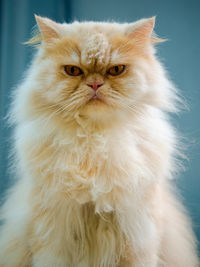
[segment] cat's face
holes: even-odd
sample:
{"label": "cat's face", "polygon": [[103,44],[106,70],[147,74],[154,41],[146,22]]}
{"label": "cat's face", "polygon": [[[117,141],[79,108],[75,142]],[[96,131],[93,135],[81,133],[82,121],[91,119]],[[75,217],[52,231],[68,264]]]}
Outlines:
{"label": "cat's face", "polygon": [[153,63],[153,51],[152,42],[156,40],[151,37],[154,24],[154,18],[139,21],[133,24],[102,23],[88,22],[81,23],[77,22],[70,24],[58,24],[48,19],[37,17],[38,26],[39,26],[42,38],[41,50],[38,56],[37,62],[38,66],[35,74],[38,81],[38,88],[37,95],[40,94],[40,100],[43,101],[42,105],[51,107],[53,112],[58,114],[64,118],[73,118],[78,111],[79,116],[84,116],[94,120],[102,120],[111,119],[120,114],[132,111],[142,99],[144,95],[148,93],[148,87],[152,79],[151,74],[151,70]]}

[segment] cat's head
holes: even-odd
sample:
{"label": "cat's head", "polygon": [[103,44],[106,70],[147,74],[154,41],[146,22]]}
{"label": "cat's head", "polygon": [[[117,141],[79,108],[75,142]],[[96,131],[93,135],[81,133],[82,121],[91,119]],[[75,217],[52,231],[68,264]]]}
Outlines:
{"label": "cat's head", "polygon": [[46,109],[53,116],[59,116],[66,120],[70,120],[81,116],[92,121],[108,121],[121,116],[122,118],[131,113],[137,113],[138,109],[145,105],[153,105],[168,106],[169,102],[167,99],[169,92],[165,89],[159,87],[166,87],[167,80],[160,65],[156,59],[154,53],[154,44],[163,40],[156,37],[153,31],[155,18],[145,19],[140,20],[134,23],[127,23],[121,24],[117,23],[81,22],[75,22],[71,24],[59,24],[49,19],[36,16],[38,27],[40,31],[39,35],[32,38],[29,43],[39,43],[39,49],[31,71],[31,75],[32,83],[34,88],[32,97],[37,105],[37,111],[41,105],[41,112]]}

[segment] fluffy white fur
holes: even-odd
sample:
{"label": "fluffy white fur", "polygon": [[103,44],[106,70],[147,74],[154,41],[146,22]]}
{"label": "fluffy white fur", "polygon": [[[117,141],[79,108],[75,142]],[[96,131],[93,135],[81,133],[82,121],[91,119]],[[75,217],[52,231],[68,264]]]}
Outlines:
{"label": "fluffy white fur", "polygon": [[[42,41],[24,81],[15,94],[10,120],[16,125],[14,150],[16,155],[15,163],[18,176],[17,184],[9,191],[7,200],[1,212],[4,223],[1,228],[0,243],[0,267],[7,267],[129,267],[198,267],[198,262],[194,236],[192,232],[190,222],[171,189],[170,181],[177,169],[176,156],[176,136],[167,118],[166,111],[176,111],[175,103],[177,99],[174,87],[167,78],[163,68],[156,58],[153,44],[160,39],[152,35],[154,19],[145,19],[132,24],[102,23],[89,22],[68,24],[58,24],[48,19],[37,17],[41,35],[33,38],[31,42]],[[105,85],[99,88],[99,93],[104,103],[96,101],[88,102],[92,90],[86,85],[87,79],[104,79]],[[78,77],[72,78],[63,73],[61,66],[68,64],[81,66],[86,74],[84,80]],[[109,66],[123,64],[129,66],[128,71],[120,77],[107,77],[104,70]]]}

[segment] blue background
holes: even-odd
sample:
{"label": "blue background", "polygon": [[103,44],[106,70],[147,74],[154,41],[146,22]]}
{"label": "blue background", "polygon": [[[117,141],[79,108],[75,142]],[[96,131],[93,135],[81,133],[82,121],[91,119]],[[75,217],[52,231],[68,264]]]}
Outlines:
{"label": "blue background", "polygon": [[200,176],[200,106],[200,41],[199,20],[200,2],[197,0],[170,0],[166,1],[162,0],[103,0],[99,1],[85,0],[36,0],[32,1],[26,0],[0,0],[0,35],[1,39],[0,46],[0,143],[0,199],[11,182],[8,172],[8,152],[10,144],[10,138],[12,130],[6,126],[6,122],[3,118],[7,115],[12,90],[19,83],[23,76],[23,72],[29,64],[32,52],[32,49],[21,44],[29,38],[35,22],[33,13],[49,17],[59,22],[69,22],[75,19],[80,20],[89,20],[102,21],[102,20],[122,22],[131,22],[144,17],[157,16],[155,32],[163,38],[167,38],[168,42],[159,45],[158,50],[158,54],[161,60],[165,65],[169,73],[171,78],[180,89],[188,104],[191,110],[183,112],[177,116],[174,115],[172,119],[181,136],[185,137],[185,141],[187,148],[186,154],[190,160],[183,163],[187,169],[180,174],[176,181],[183,197],[183,203],[187,207],[192,218],[195,231],[200,241]]}

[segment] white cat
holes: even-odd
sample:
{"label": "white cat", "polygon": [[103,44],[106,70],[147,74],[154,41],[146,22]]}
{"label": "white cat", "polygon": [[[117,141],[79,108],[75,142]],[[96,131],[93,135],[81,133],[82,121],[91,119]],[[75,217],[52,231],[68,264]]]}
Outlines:
{"label": "white cat", "polygon": [[3,224],[0,239],[0,267],[7,267],[142,267],[198,267],[198,261],[194,236],[189,221],[171,189],[170,180],[177,168],[176,161],[176,137],[165,112],[176,112],[176,91],[166,76],[163,68],[155,56],[154,44],[162,41],[153,34],[155,18],[145,19],[129,24],[86,22],[75,22],[71,24],[59,24],[48,19],[36,16],[40,32],[28,42],[37,45],[38,50],[23,82],[16,92],[10,119],[16,125],[15,138],[15,149],[18,181],[10,192],[2,211]]}

